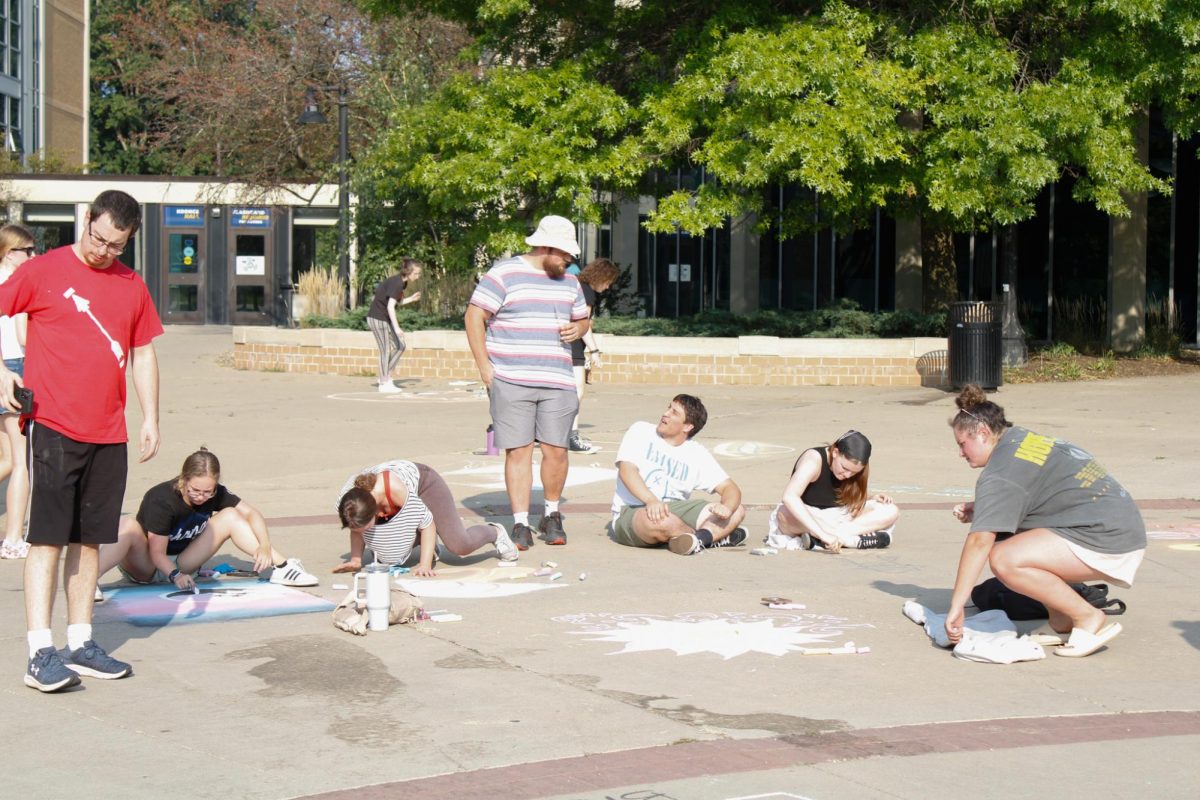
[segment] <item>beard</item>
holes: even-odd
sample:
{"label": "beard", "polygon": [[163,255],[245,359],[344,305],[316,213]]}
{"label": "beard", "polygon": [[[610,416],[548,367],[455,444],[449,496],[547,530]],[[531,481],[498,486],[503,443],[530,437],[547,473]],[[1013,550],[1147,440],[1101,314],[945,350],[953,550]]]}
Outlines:
{"label": "beard", "polygon": [[564,258],[554,254],[543,255],[542,265],[545,272],[550,278],[560,278],[565,274],[568,261]]}

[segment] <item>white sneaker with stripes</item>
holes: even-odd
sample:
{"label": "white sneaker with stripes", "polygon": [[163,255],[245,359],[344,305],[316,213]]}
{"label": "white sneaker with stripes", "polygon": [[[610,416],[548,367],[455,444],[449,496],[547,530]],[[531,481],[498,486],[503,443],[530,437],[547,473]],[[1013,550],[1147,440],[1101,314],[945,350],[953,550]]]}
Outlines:
{"label": "white sneaker with stripes", "polygon": [[317,577],[305,571],[299,559],[289,557],[283,565],[274,568],[270,578],[270,583],[287,586],[300,587],[317,586],[319,582]]}

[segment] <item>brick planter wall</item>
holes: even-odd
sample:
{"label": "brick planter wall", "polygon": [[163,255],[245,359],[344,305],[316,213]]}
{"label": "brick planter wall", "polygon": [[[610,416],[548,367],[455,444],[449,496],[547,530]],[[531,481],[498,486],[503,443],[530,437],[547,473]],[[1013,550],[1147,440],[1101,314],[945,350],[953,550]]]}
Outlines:
{"label": "brick planter wall", "polygon": [[[946,386],[945,339],[926,338],[892,339],[781,339],[773,337],[706,338],[622,337],[602,334],[597,337],[602,351],[603,367],[593,372],[593,381],[604,383],[642,383],[684,385],[761,385],[784,386],[821,385]],[[255,327],[233,328],[234,364],[239,369],[374,376],[378,355],[370,332],[323,329],[292,330]],[[396,377],[476,380],[478,375],[463,332],[454,331],[414,331],[406,335],[407,350],[399,365]]]}

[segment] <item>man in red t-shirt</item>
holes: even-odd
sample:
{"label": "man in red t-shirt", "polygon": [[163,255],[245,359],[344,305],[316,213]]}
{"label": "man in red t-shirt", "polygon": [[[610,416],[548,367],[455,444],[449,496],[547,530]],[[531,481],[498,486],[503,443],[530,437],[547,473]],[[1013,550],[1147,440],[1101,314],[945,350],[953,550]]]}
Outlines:
{"label": "man in red t-shirt", "polygon": [[[80,675],[109,679],[123,678],[132,673],[130,665],[111,657],[92,640],[92,613],[100,544],[115,542],[127,475],[126,365],[132,365],[133,385],[144,416],[139,437],[141,462],[155,456],[159,446],[158,409],[158,366],[152,340],[163,332],[155,307],[140,276],[114,259],[125,250],[140,224],[140,207],[129,194],[106,190],[90,206],[80,240],[32,260],[0,287],[0,314],[26,313],[29,318],[25,380],[0,367],[0,400],[16,411],[22,406],[16,390],[25,387],[33,391],[32,410],[23,417],[31,461],[31,509],[24,581],[30,658],[24,682],[46,693],[78,684]],[[57,584],[57,566],[65,546],[64,578],[68,607],[67,647],[55,650],[50,625]]]}

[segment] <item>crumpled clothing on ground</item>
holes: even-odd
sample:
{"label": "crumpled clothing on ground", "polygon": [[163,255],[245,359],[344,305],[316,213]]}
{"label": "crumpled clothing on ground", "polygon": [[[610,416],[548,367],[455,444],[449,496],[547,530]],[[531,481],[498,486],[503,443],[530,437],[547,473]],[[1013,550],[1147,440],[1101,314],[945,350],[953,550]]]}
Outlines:
{"label": "crumpled clothing on ground", "polygon": [[[955,657],[978,662],[1008,664],[1017,662],[1044,659],[1046,654],[1042,646],[1028,636],[1018,636],[1016,626],[1002,610],[989,610],[967,618],[964,622],[963,637],[953,651]],[[903,612],[906,617],[924,626],[926,632],[938,647],[947,648],[951,646],[945,627],[946,615],[936,613],[912,600],[904,603]]]}

